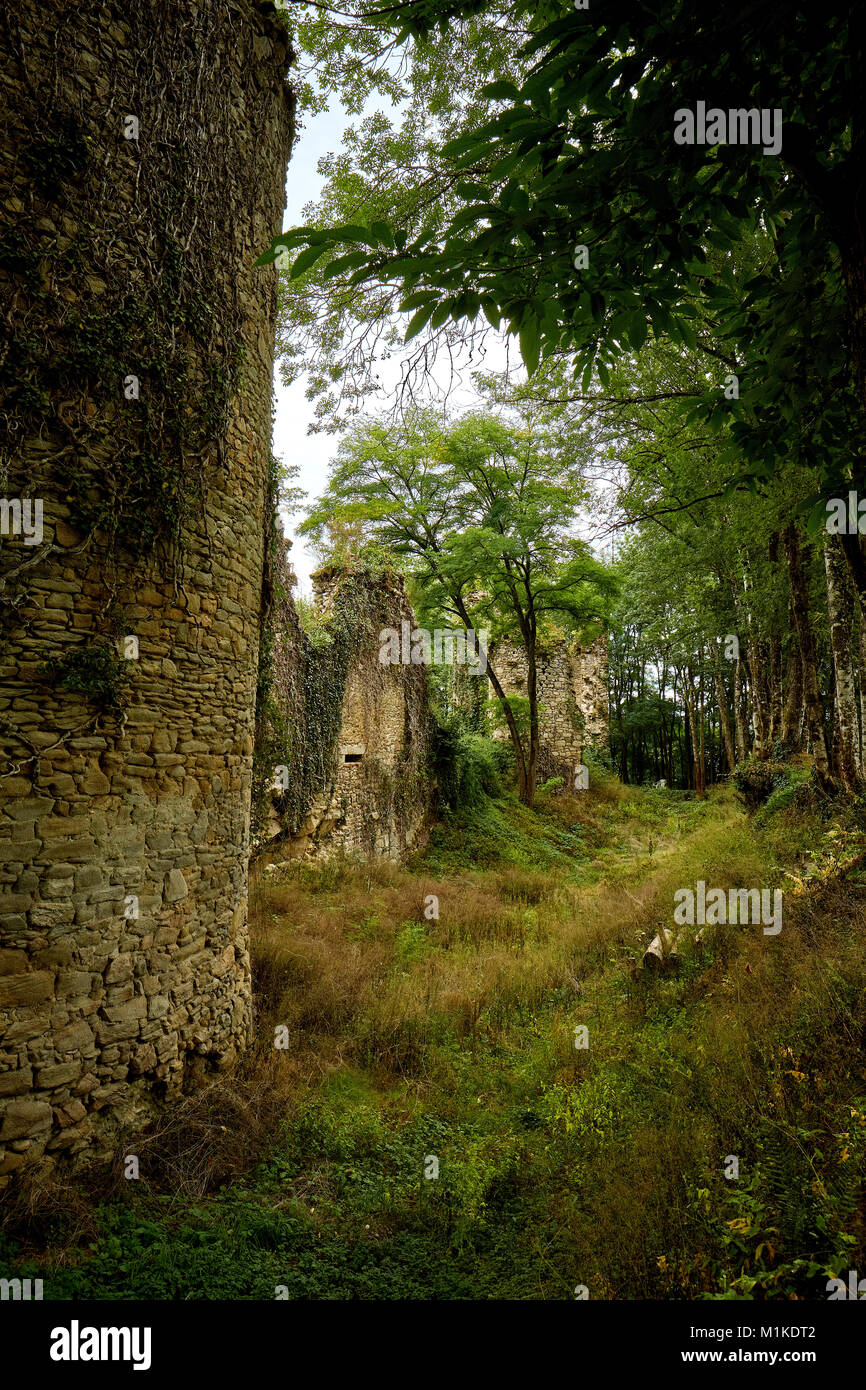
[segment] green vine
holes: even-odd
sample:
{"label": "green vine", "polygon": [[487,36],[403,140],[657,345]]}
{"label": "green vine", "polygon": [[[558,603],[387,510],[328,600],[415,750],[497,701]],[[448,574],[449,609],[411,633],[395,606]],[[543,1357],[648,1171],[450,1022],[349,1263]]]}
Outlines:
{"label": "green vine", "polygon": [[570,695],[567,700],[566,705],[566,709],[567,715],[575,732],[582,733],[586,730],[586,717],[578,706],[574,697]]}
{"label": "green vine", "polygon": [[[272,805],[289,835],[299,834],[318,794],[335,790],[336,751],[341,729],[344,700],[350,671],[360,663],[370,695],[386,679],[378,660],[378,632],[394,620],[393,599],[382,581],[385,576],[358,561],[354,569],[340,572],[329,611],[318,616],[319,638],[314,642],[303,629],[293,604],[286,594],[269,615],[261,648],[257,744],[254,756],[252,831],[258,837],[264,828]],[[427,718],[425,669],[410,666],[404,679],[418,683],[416,692],[407,692],[407,720],[415,719],[418,725],[404,730],[405,758],[396,770],[388,770],[372,757],[358,771],[382,817],[400,822],[412,815],[425,783],[429,729],[422,726]],[[279,794],[270,794],[276,767],[286,767],[288,787]],[[281,662],[278,679],[274,680],[274,664]]]}
{"label": "green vine", "polygon": [[37,668],[39,674],[51,680],[64,690],[83,694],[101,709],[113,712],[120,711],[127,702],[129,687],[132,678],[131,663],[120,656],[115,645],[108,641],[98,643],[89,643],[78,647],[66,657],[42,663]]}
{"label": "green vine", "polygon": [[135,661],[127,659],[120,653],[119,644],[128,626],[125,614],[119,609],[112,609],[106,615],[107,634],[102,640],[79,645],[64,657],[51,659],[37,665],[37,674],[65,691],[82,694],[103,712],[120,713],[127,705],[136,666]]}
{"label": "green vine", "polygon": [[[231,141],[215,138],[222,92],[197,87],[198,62],[179,70],[170,57],[180,44],[216,63],[218,32],[195,7],[175,7],[160,20],[174,31],[165,51],[137,54],[134,87],[118,68],[106,99],[116,144],[105,159],[99,117],[71,108],[69,90],[46,101],[41,90],[24,85],[16,130],[21,177],[16,223],[0,237],[0,267],[10,291],[2,318],[5,343],[0,349],[0,489],[32,487],[35,459],[40,484],[66,503],[70,524],[84,535],[103,534],[109,549],[119,544],[147,551],[161,540],[180,550],[185,525],[201,511],[209,479],[219,469],[232,398],[243,382],[242,313],[237,277],[221,273],[235,232],[223,190],[238,171],[226,167],[237,155]],[[153,0],[130,0],[123,13],[131,34],[145,34],[153,28]],[[75,71],[77,35],[71,21],[57,31],[58,70]],[[124,140],[121,114],[135,110],[142,126],[139,140]],[[178,81],[190,83],[190,92],[177,91]]]}

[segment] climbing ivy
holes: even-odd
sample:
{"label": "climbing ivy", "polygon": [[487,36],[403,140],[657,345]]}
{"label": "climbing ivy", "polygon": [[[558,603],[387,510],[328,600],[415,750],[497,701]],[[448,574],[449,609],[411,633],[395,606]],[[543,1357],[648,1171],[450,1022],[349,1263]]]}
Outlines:
{"label": "climbing ivy", "polygon": [[80,644],[65,656],[38,663],[37,672],[42,678],[67,691],[82,694],[100,710],[109,713],[120,713],[127,704],[136,667],[134,661],[128,660],[120,653],[119,644],[129,624],[122,609],[112,607],[105,615],[103,621],[105,633],[101,640]]}
{"label": "climbing ivy", "polygon": [[579,707],[573,695],[571,695],[567,698],[566,705],[566,712],[573,729],[579,733],[583,733],[586,728],[586,718],[583,712]]}
{"label": "climbing ivy", "polygon": [[104,642],[82,644],[64,658],[41,663],[37,669],[38,673],[46,677],[66,691],[82,693],[98,706],[107,711],[119,711],[125,704],[132,676],[131,663],[121,657],[114,643]]}
{"label": "climbing ivy", "polygon": [[[176,570],[185,524],[200,511],[209,479],[219,468],[231,401],[243,374],[239,277],[222,273],[235,230],[223,190],[239,173],[226,167],[237,155],[230,140],[215,138],[223,94],[217,86],[197,84],[198,62],[182,68],[170,60],[180,44],[217,64],[219,32],[196,7],[178,7],[171,13],[172,43],[137,56],[133,88],[118,65],[105,105],[117,146],[106,160],[88,111],[72,109],[70,90],[55,86],[52,98],[25,83],[21,95],[19,168],[30,196],[19,200],[18,224],[0,240],[0,268],[10,285],[2,318],[6,346],[0,356],[0,488],[41,484],[66,503],[71,524],[85,536],[101,533],[109,544],[148,550],[161,540],[174,548]],[[75,71],[76,25],[88,20],[71,12],[57,34],[58,68]],[[133,39],[152,30],[151,0],[128,0],[123,17]],[[134,110],[140,122],[139,140],[124,140],[122,114]]]}
{"label": "climbing ivy", "polygon": [[[354,567],[321,573],[334,583],[332,603],[319,617],[320,639],[314,642],[302,627],[286,588],[273,606],[265,625],[261,652],[256,751],[254,757],[252,832],[255,838],[263,832],[272,805],[288,834],[299,834],[318,794],[333,790],[336,771],[336,751],[341,728],[344,700],[350,671],[360,665],[371,699],[387,678],[378,660],[380,630],[394,623],[393,573],[357,560]],[[425,780],[429,729],[420,726],[404,730],[405,758],[394,773],[369,758],[358,771],[383,816],[399,823],[410,816]],[[407,719],[426,720],[426,671],[418,666],[406,668],[405,679],[419,684],[414,692],[407,690]],[[271,789],[276,767],[286,767],[288,788],[272,796]]]}

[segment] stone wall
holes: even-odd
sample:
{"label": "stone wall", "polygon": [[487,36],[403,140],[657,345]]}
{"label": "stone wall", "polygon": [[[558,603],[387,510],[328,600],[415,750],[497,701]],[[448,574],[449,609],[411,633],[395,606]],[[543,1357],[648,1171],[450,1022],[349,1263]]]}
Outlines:
{"label": "stone wall", "polygon": [[102,1149],[157,1099],[194,1084],[206,1069],[226,1066],[250,1035],[251,999],[247,928],[247,851],[267,498],[276,273],[252,264],[279,228],[292,130],[288,41],[272,5],[245,0],[104,0],[99,6],[18,0],[0,18],[0,180],[11,192],[0,206],[0,280],[11,373],[0,367],[0,498],[39,499],[45,511],[42,544],[27,545],[22,535],[0,537],[0,1183],[27,1161]]}
{"label": "stone wall", "polygon": [[261,731],[261,741],[268,749],[263,770],[268,780],[282,768],[289,791],[268,791],[267,821],[261,843],[279,841],[287,858],[344,852],[364,857],[381,856],[397,860],[423,842],[432,819],[433,786],[428,765],[433,731],[424,666],[381,664],[379,632],[416,622],[400,575],[392,571],[374,574],[361,567],[351,571],[335,567],[320,570],[313,578],[318,615],[317,633],[313,641],[301,627],[290,596],[291,577],[283,570],[273,655],[275,685],[269,731]]}
{"label": "stone wall", "polygon": [[[539,654],[537,665],[537,688],[540,713],[538,773],[539,782],[555,776],[564,777],[569,782],[575,766],[581,762],[585,746],[606,746],[609,733],[609,712],[607,682],[607,640],[603,635],[587,646],[562,640]],[[527,697],[527,662],[522,647],[500,643],[490,657],[506,695]],[[499,729],[498,736],[508,738],[507,732]]]}

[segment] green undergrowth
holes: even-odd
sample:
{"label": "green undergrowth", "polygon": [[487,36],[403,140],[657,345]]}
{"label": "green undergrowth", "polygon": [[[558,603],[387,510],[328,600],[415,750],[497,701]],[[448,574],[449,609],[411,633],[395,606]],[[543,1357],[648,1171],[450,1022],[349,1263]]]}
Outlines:
{"label": "green undergrowth", "polygon": [[[663,789],[637,792],[611,783],[579,799],[551,798],[534,813],[502,796],[472,823],[457,818],[439,827],[426,853],[412,866],[293,866],[256,884],[254,943],[261,1033],[285,1019],[291,1040],[283,1121],[256,1164],[230,1182],[192,1194],[141,1180],[104,1200],[74,1248],[60,1216],[52,1230],[6,1236],[9,1269],[45,1279],[46,1298],[571,1299],[584,1287],[593,1299],[824,1299],[827,1279],[865,1264],[863,1173],[866,1169],[866,911],[856,858],[866,840],[862,807],[783,808],[751,820],[726,791],[699,802]],[[679,966],[651,974],[639,964],[647,941],[672,915],[672,893],[702,879],[709,885],[783,887],[783,930],[770,937],[757,925],[683,933]],[[438,918],[423,915],[431,894],[438,900]]]}

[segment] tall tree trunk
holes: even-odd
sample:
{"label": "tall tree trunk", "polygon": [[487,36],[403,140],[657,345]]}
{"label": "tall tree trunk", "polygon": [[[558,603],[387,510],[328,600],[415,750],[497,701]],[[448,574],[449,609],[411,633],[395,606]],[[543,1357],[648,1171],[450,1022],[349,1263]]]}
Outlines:
{"label": "tall tree trunk", "polygon": [[525,750],[515,719],[500,681],[491,664],[488,655],[487,675],[490,682],[498,699],[505,718],[515,755],[518,777],[518,792],[521,800],[525,800],[527,787],[527,767]]}
{"label": "tall tree trunk", "polygon": [[814,638],[810,618],[808,590],[803,570],[802,555],[799,535],[795,524],[791,523],[785,528],[784,537],[793,613],[801,654],[805,713],[818,779],[825,788],[832,783],[823,724],[823,716],[818,683]]}
{"label": "tall tree trunk", "polygon": [[738,763],[744,761],[748,755],[749,745],[747,721],[747,712],[745,707],[746,695],[744,687],[744,667],[739,654],[736,660],[734,684],[734,712],[736,747],[736,759]]}
{"label": "tall tree trunk", "polygon": [[[509,705],[502,685],[490,661],[488,653],[487,676],[500,703],[515,753],[518,777],[518,792],[521,800],[525,800],[527,789],[527,765],[526,752],[512,711]],[[473,629],[474,625],[460,591],[450,593],[450,597],[454,603],[456,609],[467,630]]]}
{"label": "tall tree trunk", "polygon": [[704,797],[706,788],[705,728],[704,710],[705,704],[704,679],[704,653],[701,649],[701,665],[699,695],[699,759],[698,763],[699,769],[699,795]]}
{"label": "tall tree trunk", "polygon": [[853,644],[854,596],[848,568],[838,537],[825,531],[823,541],[831,647],[833,655],[835,691],[834,710],[834,728],[836,732],[833,753],[834,770],[847,788],[853,788],[859,779],[860,768]]}
{"label": "tall tree trunk", "polygon": [[692,717],[689,701],[688,682],[683,674],[682,687],[683,700],[686,716],[683,725],[683,743],[681,755],[682,763],[682,778],[684,786],[689,789],[693,789],[694,783],[693,743],[691,735]]}
{"label": "tall tree trunk", "polygon": [[[781,740],[792,751],[800,751],[803,707],[803,686],[801,654],[795,641],[791,646],[785,672],[785,696],[782,715]],[[793,615],[791,611],[791,624],[793,628]]]}
{"label": "tall tree trunk", "polygon": [[859,635],[859,709],[860,717],[859,740],[859,749],[861,777],[866,778],[866,612],[861,608],[858,615]]}
{"label": "tall tree trunk", "polygon": [[770,715],[769,688],[767,676],[768,664],[765,643],[759,640],[755,625],[755,616],[752,595],[754,590],[749,559],[745,554],[742,558],[745,600],[733,587],[735,609],[738,614],[739,625],[747,634],[745,646],[754,735],[752,754],[759,759],[765,759],[769,755]]}
{"label": "tall tree trunk", "polygon": [[779,636],[773,635],[770,640],[769,693],[769,740],[771,744],[780,738],[782,719],[782,673],[781,640]]}
{"label": "tall tree trunk", "polygon": [[769,754],[770,732],[770,707],[768,685],[765,673],[766,669],[765,645],[751,638],[747,643],[747,658],[752,696],[755,737],[754,756],[759,759],[766,759]]}
{"label": "tall tree trunk", "polygon": [[539,738],[537,690],[537,672],[535,634],[533,631],[528,647],[528,692],[530,712],[529,752],[524,800],[529,807],[534,807],[537,777],[538,746]]}
{"label": "tall tree trunk", "polygon": [[695,692],[694,688],[692,671],[690,667],[686,669],[686,678],[683,685],[683,690],[691,739],[692,767],[692,782],[694,789],[698,795],[703,795],[702,776],[702,770],[700,766],[700,740],[697,729]]}
{"label": "tall tree trunk", "polygon": [[[771,746],[780,736],[782,717],[782,655],[781,638],[776,632],[770,635],[769,646],[768,683],[768,741]],[[781,537],[779,532],[774,532],[769,539],[768,556],[775,576],[779,563]]]}
{"label": "tall tree trunk", "polygon": [[859,661],[858,680],[860,696],[860,762],[861,776],[866,776],[866,537],[858,534],[843,535],[837,538],[847,560],[850,574],[857,597],[859,632]]}
{"label": "tall tree trunk", "polygon": [[736,760],[733,737],[731,730],[727,699],[719,654],[717,645],[713,644],[714,674],[716,695],[719,712],[720,724],[724,744],[725,754],[729,772],[733,773],[736,766]]}

